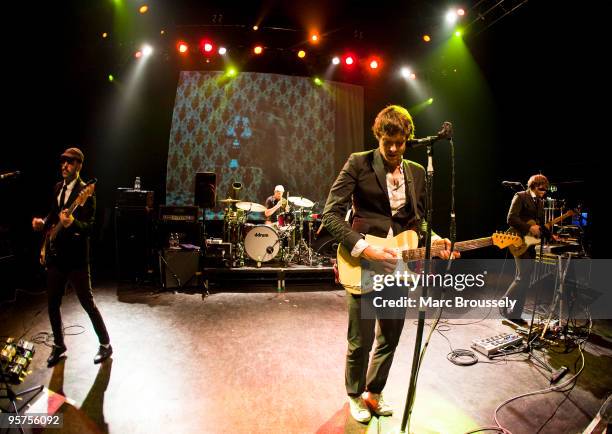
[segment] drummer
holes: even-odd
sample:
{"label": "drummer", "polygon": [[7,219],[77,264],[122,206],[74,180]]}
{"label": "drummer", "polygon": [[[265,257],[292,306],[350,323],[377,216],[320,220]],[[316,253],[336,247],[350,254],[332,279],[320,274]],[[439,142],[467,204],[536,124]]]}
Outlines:
{"label": "drummer", "polygon": [[264,213],[266,218],[266,224],[271,224],[277,222],[278,218],[278,215],[282,213],[281,207],[284,207],[284,212],[289,212],[289,207],[288,203],[286,199],[282,197],[285,190],[283,185],[276,185],[274,189],[274,194],[266,199],[265,205],[266,209]]}

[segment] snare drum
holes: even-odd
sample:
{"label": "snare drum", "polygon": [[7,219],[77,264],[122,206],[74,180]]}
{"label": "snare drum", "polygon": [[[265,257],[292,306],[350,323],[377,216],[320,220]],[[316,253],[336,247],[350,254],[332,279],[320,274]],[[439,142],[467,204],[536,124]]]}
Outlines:
{"label": "snare drum", "polygon": [[249,229],[244,238],[244,248],[247,255],[253,260],[257,262],[267,262],[275,258],[278,254],[281,246],[280,238],[277,232],[273,227],[265,225],[255,225]]}

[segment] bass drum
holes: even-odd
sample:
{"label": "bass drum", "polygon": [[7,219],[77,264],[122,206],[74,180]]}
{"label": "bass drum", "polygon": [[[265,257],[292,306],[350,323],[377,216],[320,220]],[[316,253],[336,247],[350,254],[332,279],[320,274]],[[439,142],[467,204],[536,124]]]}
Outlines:
{"label": "bass drum", "polygon": [[281,245],[279,236],[277,232],[273,227],[265,225],[255,225],[247,231],[244,241],[244,245],[245,251],[249,258],[257,262],[267,262],[275,258],[279,253]]}

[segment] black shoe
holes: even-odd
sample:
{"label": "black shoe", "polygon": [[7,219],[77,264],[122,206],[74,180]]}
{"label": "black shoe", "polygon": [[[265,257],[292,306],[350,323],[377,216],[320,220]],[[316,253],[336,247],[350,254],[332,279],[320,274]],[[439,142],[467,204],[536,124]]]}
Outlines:
{"label": "black shoe", "polygon": [[66,357],[66,353],[67,349],[65,345],[60,346],[54,345],[53,345],[51,354],[50,355],[47,360],[47,364],[49,368],[55,365],[60,361]]}
{"label": "black shoe", "polygon": [[111,356],[113,352],[112,346],[110,346],[106,347],[101,345],[94,359],[94,364],[98,364],[102,362]]}

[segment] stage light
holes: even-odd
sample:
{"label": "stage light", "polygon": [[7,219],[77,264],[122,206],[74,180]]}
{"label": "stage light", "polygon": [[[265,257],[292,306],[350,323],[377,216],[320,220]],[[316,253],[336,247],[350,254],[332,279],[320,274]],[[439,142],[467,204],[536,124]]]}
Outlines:
{"label": "stage light", "polygon": [[350,56],[346,56],[344,60],[345,64],[350,66],[351,64],[352,66],[355,61],[353,57],[349,55]]}
{"label": "stage light", "polygon": [[210,41],[206,40],[203,40],[200,45],[202,50],[203,54],[208,54],[212,52],[213,50],[213,45]]}
{"label": "stage light", "polygon": [[426,34],[426,35],[423,36],[423,40],[426,42],[430,42],[431,41],[431,37],[430,36]]}
{"label": "stage light", "polygon": [[150,56],[153,52],[153,48],[149,45],[144,45],[142,49],[142,52],[143,56],[147,57]]}
{"label": "stage light", "polygon": [[324,83],[323,82],[320,78],[316,77],[314,79],[314,83],[319,86],[320,86]]}
{"label": "stage light", "polygon": [[139,12],[142,14],[144,14],[149,10],[148,5],[143,5],[139,8]]}
{"label": "stage light", "polygon": [[106,38],[108,37],[108,33],[107,32],[103,32],[102,34],[102,38]]}
{"label": "stage light", "polygon": [[113,82],[114,80],[114,76],[111,74],[108,75],[108,80],[109,82]]}
{"label": "stage light", "polygon": [[233,67],[228,68],[228,69],[226,74],[230,77],[235,77],[237,74],[237,70]]}
{"label": "stage light", "polygon": [[307,53],[303,50],[299,50],[297,54],[298,57],[301,58],[305,58],[306,54]]}
{"label": "stage light", "polygon": [[379,59],[377,58],[370,58],[368,64],[370,69],[375,70],[377,70],[381,65],[381,63]]}
{"label": "stage light", "polygon": [[256,55],[260,55],[263,51],[263,47],[258,45],[254,47],[253,51]]}
{"label": "stage light", "polygon": [[320,38],[318,34],[314,33],[312,35],[311,33],[310,39],[311,43],[318,43],[318,42]]}
{"label": "stage light", "polygon": [[409,79],[412,73],[410,69],[406,67],[402,67],[400,71],[401,76],[407,79]]}
{"label": "stage light", "polygon": [[458,16],[456,10],[451,10],[447,12],[446,17],[446,22],[449,24],[455,24],[458,18]]}
{"label": "stage light", "polygon": [[227,49],[225,47],[221,46],[220,48],[219,46],[218,53],[220,55],[225,55],[227,53]]}
{"label": "stage light", "polygon": [[416,80],[416,75],[415,73],[411,73],[409,77],[410,80]]}
{"label": "stage light", "polygon": [[463,17],[465,14],[465,10],[460,8],[461,9],[457,9],[457,12],[456,12],[458,16]]}
{"label": "stage light", "polygon": [[188,44],[182,41],[179,41],[177,45],[177,50],[180,52],[178,53],[184,54],[188,52]]}
{"label": "stage light", "polygon": [[139,50],[135,52],[134,57],[138,59],[142,57],[142,52],[143,51]]}
{"label": "stage light", "polygon": [[456,30],[458,31],[455,31],[455,35],[456,37],[460,37],[462,36],[462,32],[460,30]]}
{"label": "stage light", "polygon": [[160,34],[163,35],[165,35],[165,31],[163,28],[161,31],[160,29]]}
{"label": "stage light", "polygon": [[255,25],[252,27],[254,31],[256,31],[260,28],[256,25]]}
{"label": "stage light", "polygon": [[340,58],[336,56],[332,58],[332,64],[337,65],[340,63]]}
{"label": "stage light", "polygon": [[433,98],[429,98],[427,101],[427,102],[429,105],[433,104],[434,100]]}

